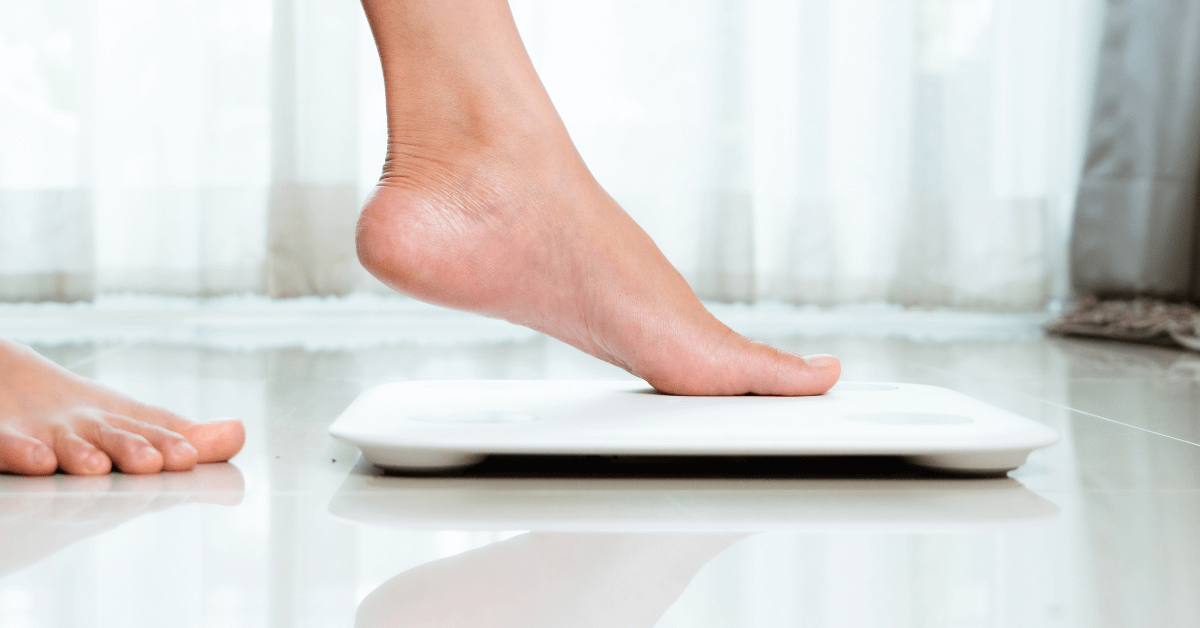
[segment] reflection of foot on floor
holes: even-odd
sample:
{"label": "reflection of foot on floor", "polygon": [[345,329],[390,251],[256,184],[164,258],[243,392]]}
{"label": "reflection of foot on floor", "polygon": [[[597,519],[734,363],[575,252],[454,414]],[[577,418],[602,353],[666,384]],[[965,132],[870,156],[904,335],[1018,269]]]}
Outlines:
{"label": "reflection of foot on floor", "polygon": [[422,627],[520,628],[601,626],[648,627],[655,625],[700,570],[712,558],[744,536],[732,534],[542,533],[532,532],[413,568],[385,582],[363,600],[355,617],[358,628],[381,628],[389,626]]}
{"label": "reflection of foot on floor", "polygon": [[359,258],[373,274],[398,291],[428,302],[500,318],[539,330],[640,376],[662,392],[701,395],[760,394],[803,395],[823,393],[837,381],[841,367],[834,356],[799,357],[743,338],[712,317],[650,238],[596,182],[576,150],[528,58],[504,0],[425,2],[366,0],[365,5],[380,50],[388,92],[389,146],[383,176],[359,219]]}
{"label": "reflection of foot on floor", "polygon": [[0,339],[0,471],[29,475],[48,475],[59,469],[70,474],[92,475],[108,473],[115,467],[125,473],[151,473],[189,470],[199,463],[227,461],[241,449],[244,441],[244,426],[235,420],[197,424],[163,409],[145,405],[56,365],[25,346]]}
{"label": "reflection of foot on floor", "polygon": [[233,464],[202,465],[191,472],[134,476],[112,475],[95,477],[63,476],[32,478],[0,477],[0,578],[29,566],[79,541],[105,532],[141,515],[161,511],[187,503],[202,503],[232,506],[240,503],[244,494],[244,477]]}

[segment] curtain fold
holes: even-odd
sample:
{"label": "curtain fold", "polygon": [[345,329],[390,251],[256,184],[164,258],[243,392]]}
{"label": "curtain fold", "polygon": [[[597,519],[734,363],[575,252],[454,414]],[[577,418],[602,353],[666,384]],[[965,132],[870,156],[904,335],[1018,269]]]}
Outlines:
{"label": "curtain fold", "polygon": [[[604,0],[511,0],[519,29],[557,107],[595,176],[649,233],[704,299],[829,304],[876,301],[1011,310],[1038,309],[1066,292],[1066,243],[1084,143],[1103,0]],[[0,300],[81,300],[106,291],[206,296],[245,292],[290,296],[386,290],[356,264],[352,236],[357,207],[379,173],[386,137],[381,70],[360,6],[340,0],[33,0],[0,5]]]}
{"label": "curtain fold", "polygon": [[1071,274],[1075,290],[1084,295],[1107,297],[1145,296],[1200,301],[1200,123],[1200,0],[1111,0],[1103,39],[1085,167],[1080,184],[1071,245]]}
{"label": "curtain fold", "polygon": [[372,281],[358,263],[353,240],[359,205],[358,175],[359,111],[362,107],[359,97],[358,55],[362,15],[356,3],[313,0],[273,0],[271,68],[271,172],[267,219],[265,290],[271,297],[295,297],[307,295],[342,295],[372,286]]}

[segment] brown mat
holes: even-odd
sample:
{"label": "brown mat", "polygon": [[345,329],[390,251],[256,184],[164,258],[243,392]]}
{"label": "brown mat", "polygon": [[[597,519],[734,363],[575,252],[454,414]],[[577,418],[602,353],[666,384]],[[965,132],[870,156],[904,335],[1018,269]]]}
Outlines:
{"label": "brown mat", "polygon": [[1172,303],[1148,299],[1099,301],[1093,298],[1087,298],[1080,301],[1057,320],[1047,324],[1044,329],[1054,334],[1097,337],[1181,347],[1200,352],[1200,307],[1188,304]]}

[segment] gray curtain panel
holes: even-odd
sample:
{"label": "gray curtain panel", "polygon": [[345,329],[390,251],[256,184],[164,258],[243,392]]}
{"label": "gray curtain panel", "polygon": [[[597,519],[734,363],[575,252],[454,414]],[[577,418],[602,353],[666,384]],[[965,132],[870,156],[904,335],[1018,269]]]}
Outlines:
{"label": "gray curtain panel", "polygon": [[1078,194],[1071,247],[1072,281],[1080,296],[1119,297],[1146,295],[1175,300],[1200,301],[1200,206],[1197,183],[1200,172],[1200,0],[1111,0],[1103,39],[1085,163]]}

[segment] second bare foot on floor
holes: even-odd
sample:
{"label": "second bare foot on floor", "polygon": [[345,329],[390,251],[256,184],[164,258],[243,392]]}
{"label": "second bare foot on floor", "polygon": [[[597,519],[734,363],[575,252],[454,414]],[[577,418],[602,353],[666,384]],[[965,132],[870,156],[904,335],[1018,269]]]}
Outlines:
{"label": "second bare foot on floor", "polygon": [[115,470],[137,474],[190,470],[198,463],[227,461],[241,449],[245,437],[244,426],[237,420],[197,423],[160,408],[144,404],[62,368],[23,345],[0,339],[0,471],[28,475],[47,475],[59,470],[72,474],[99,475]]}
{"label": "second bare foot on floor", "polygon": [[361,214],[358,235],[359,258],[367,269],[392,288],[423,301],[503,319],[538,330],[640,376],[661,392],[688,395],[810,395],[823,393],[837,382],[841,364],[831,355],[798,356],[742,337],[712,316],[650,238],[598,184],[580,157],[531,64],[504,0],[413,2],[405,0],[368,0],[364,3],[383,61],[388,97],[389,143],[383,177]]}

